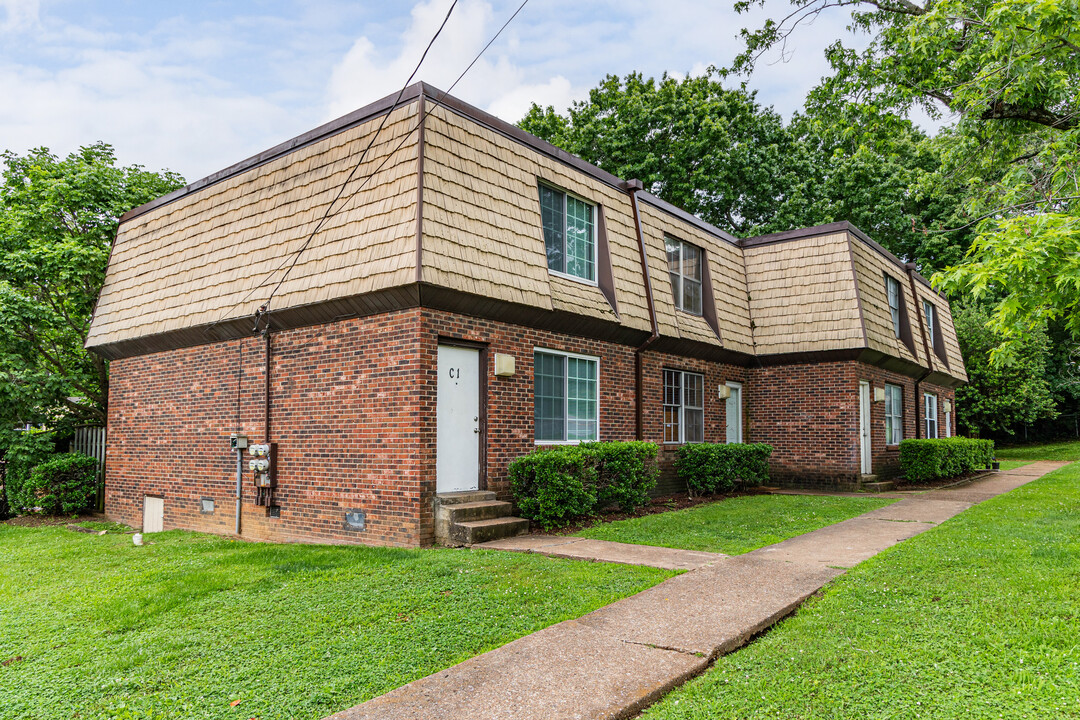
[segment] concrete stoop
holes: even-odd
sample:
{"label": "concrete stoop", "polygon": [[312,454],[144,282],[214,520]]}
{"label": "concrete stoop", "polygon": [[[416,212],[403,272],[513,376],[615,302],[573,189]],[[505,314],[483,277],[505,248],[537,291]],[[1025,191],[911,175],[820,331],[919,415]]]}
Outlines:
{"label": "concrete stoop", "polygon": [[874,493],[888,492],[893,490],[895,486],[894,481],[880,481],[877,475],[869,474],[865,474],[860,476],[859,491]]}
{"label": "concrete stoop", "polygon": [[495,492],[488,491],[465,491],[463,492],[441,493],[436,496],[434,512],[436,542],[449,546],[467,546],[526,534],[529,529],[529,520],[512,516],[513,508],[511,503],[496,500]]}

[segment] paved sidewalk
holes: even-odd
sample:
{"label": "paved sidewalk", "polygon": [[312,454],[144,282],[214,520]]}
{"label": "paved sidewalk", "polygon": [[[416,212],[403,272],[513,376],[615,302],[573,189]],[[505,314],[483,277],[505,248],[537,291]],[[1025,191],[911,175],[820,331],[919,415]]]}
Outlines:
{"label": "paved sidewalk", "polygon": [[609,553],[627,563],[634,554],[648,562],[699,563],[693,570],[575,620],[557,624],[332,716],[333,720],[480,719],[609,719],[630,717],[694,675],[704,671],[715,657],[733,651],[789,613],[846,568],[952,517],[976,503],[1032,481],[1068,463],[1040,462],[961,487],[908,494],[891,506],[737,557],[608,543],[562,538],[522,539],[514,549],[598,560]]}
{"label": "paved sidewalk", "polygon": [[527,535],[492,541],[474,546],[481,549],[491,549],[544,554],[549,556],[637,565],[676,570],[689,570],[711,565],[728,557],[724,554],[623,543],[566,536]]}

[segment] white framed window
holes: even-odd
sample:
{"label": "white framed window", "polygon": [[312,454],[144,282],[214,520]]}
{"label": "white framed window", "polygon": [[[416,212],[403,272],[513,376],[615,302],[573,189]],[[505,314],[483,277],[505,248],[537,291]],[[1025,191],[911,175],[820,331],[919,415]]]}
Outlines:
{"label": "white framed window", "polygon": [[742,392],[742,383],[728,382],[724,384],[729,388],[730,392],[725,404],[726,438],[726,443],[743,443]]}
{"label": "white framed window", "polygon": [[546,349],[535,349],[534,354],[534,434],[536,443],[574,443],[597,440],[599,436],[598,391],[598,358]]}
{"label": "white framed window", "polygon": [[952,423],[951,410],[945,409],[943,413],[944,435],[947,438],[952,437]]}
{"label": "white framed window", "polygon": [[664,443],[683,443],[704,442],[704,378],[703,374],[664,369],[663,374]]}
{"label": "white framed window", "polygon": [[924,393],[924,399],[925,421],[925,438],[930,439],[938,438],[938,420],[937,413],[938,409],[937,398],[936,394]]}
{"label": "white framed window", "polygon": [[675,308],[697,315],[702,315],[703,269],[704,251],[697,246],[665,235],[665,244],[674,299]]}
{"label": "white framed window", "polygon": [[924,300],[923,302],[924,316],[926,320],[928,337],[931,345],[935,345],[935,325],[936,323],[935,308],[931,302]]}
{"label": "white framed window", "polygon": [[597,247],[596,236],[596,206],[583,199],[541,183],[539,189],[542,224],[549,270],[555,274],[596,284]]}
{"label": "white framed window", "polygon": [[885,384],[885,423],[886,445],[899,445],[903,437],[903,410],[902,387],[890,384]]}
{"label": "white framed window", "polygon": [[897,338],[901,338],[901,308],[902,296],[899,281],[886,273],[885,278],[888,304],[890,311],[894,332]]}

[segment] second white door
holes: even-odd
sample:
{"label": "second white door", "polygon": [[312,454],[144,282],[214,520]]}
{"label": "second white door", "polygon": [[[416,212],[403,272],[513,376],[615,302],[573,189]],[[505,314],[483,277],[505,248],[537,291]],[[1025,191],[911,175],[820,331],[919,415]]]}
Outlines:
{"label": "second white door", "polygon": [[743,443],[742,418],[741,384],[733,382],[725,383],[731,392],[727,398],[725,411],[726,417],[726,443]]}
{"label": "second white door", "polygon": [[479,349],[440,345],[438,351],[436,477],[438,492],[478,490],[480,434],[480,353]]}
{"label": "second white door", "polygon": [[868,381],[859,381],[860,432],[860,470],[862,474],[870,474],[872,470],[871,439],[871,427],[870,410],[871,406],[870,385]]}

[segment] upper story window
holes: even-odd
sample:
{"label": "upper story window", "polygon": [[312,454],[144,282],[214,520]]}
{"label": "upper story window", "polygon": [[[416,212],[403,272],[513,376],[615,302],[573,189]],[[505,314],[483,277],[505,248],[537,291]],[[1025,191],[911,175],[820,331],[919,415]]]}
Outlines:
{"label": "upper story window", "polygon": [[534,355],[534,417],[536,441],[558,443],[586,441],[598,440],[598,358],[547,350],[535,350]]}
{"label": "upper story window", "polygon": [[703,374],[664,369],[663,377],[664,443],[703,442],[704,428],[704,379]]}
{"label": "upper story window", "polygon": [[888,302],[895,334],[896,338],[901,338],[901,306],[902,298],[899,281],[887,274],[885,278]]}
{"label": "upper story window", "polygon": [[899,445],[903,437],[903,413],[902,390],[900,386],[885,383],[885,423],[886,445]]}
{"label": "upper story window", "polygon": [[704,252],[701,248],[680,240],[665,236],[665,241],[675,305],[678,309],[698,315],[702,315],[702,268]]}
{"label": "upper story window", "polygon": [[935,337],[935,326],[936,322],[935,309],[934,305],[928,301],[924,300],[923,303],[924,314],[927,325],[927,330],[931,343],[934,343]]}
{"label": "upper story window", "polygon": [[592,282],[596,281],[596,244],[595,225],[596,209],[594,205],[574,196],[542,184],[539,188],[542,221],[549,271]]}

